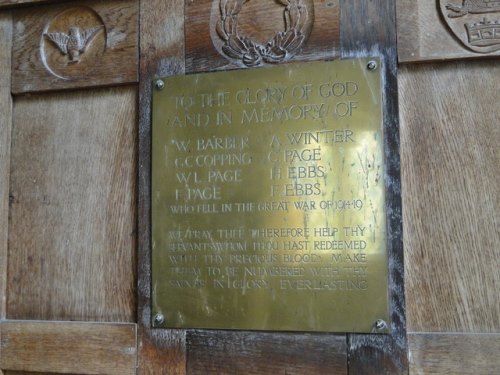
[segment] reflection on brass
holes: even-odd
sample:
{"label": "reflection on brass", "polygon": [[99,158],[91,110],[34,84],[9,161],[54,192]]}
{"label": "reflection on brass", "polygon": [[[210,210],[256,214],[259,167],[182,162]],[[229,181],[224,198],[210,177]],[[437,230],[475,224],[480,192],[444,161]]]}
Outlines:
{"label": "reflection on brass", "polygon": [[165,317],[164,327],[300,331],[372,332],[375,320],[390,322],[388,307],[388,267],[386,244],[386,218],[384,192],[384,165],[381,86],[380,69],[368,70],[368,58],[342,61],[283,65],[277,67],[164,78],[164,90],[153,90],[152,183],[152,315],[161,314]]}

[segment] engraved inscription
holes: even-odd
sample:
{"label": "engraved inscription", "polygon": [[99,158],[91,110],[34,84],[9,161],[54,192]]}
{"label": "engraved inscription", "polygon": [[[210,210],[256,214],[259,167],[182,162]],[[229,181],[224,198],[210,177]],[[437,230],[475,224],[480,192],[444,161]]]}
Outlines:
{"label": "engraved inscription", "polygon": [[[239,65],[248,67],[282,62],[289,59],[298,52],[309,36],[312,26],[314,15],[313,7],[309,0],[280,0],[271,6],[281,5],[283,8],[284,30],[276,32],[271,38],[264,42],[260,42],[242,33],[240,23],[240,14],[248,0],[216,0],[219,16],[215,23],[215,33],[211,33],[214,44],[221,54]],[[266,20],[265,16],[258,18]]]}
{"label": "engraved inscription", "polygon": [[46,26],[41,38],[40,51],[43,64],[51,74],[61,79],[82,79],[91,74],[93,69],[100,61],[106,47],[106,28],[101,18],[93,9],[83,6],[77,6],[65,10],[52,19]]}
{"label": "engraved inscription", "polygon": [[444,20],[452,31],[461,41],[465,46],[473,51],[480,53],[491,53],[500,50],[500,18],[493,16],[500,11],[500,0],[463,0],[461,6],[444,0],[440,0],[440,7]]}
{"label": "engraved inscription", "polygon": [[152,186],[153,310],[166,316],[167,324],[172,327],[371,332],[373,321],[381,317],[388,320],[387,281],[387,259],[385,239],[385,215],[380,75],[366,70],[366,60],[276,66],[263,69],[168,78],[164,84],[171,89],[156,91],[153,100],[153,175]]}

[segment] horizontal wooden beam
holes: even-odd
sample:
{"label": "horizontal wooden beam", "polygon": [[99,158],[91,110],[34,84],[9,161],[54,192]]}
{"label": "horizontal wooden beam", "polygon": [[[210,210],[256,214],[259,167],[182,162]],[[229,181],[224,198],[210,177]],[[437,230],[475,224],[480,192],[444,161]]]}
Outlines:
{"label": "horizontal wooden beam", "polygon": [[437,374],[442,374],[483,375],[496,373],[500,367],[500,334],[449,333],[409,333],[408,336],[410,367],[410,374],[424,374],[428,375]]}
{"label": "horizontal wooden beam", "polygon": [[53,2],[59,2],[64,0],[0,0],[0,8],[4,8],[22,6],[34,5],[39,4]]}
{"label": "horizontal wooden beam", "polygon": [[62,373],[125,375],[136,373],[136,324],[130,324],[71,322],[13,321],[0,322],[0,346],[1,352],[0,369],[5,370]]}
{"label": "horizontal wooden beam", "polygon": [[342,335],[305,333],[222,331],[189,330],[186,338],[187,354],[187,375],[197,375],[214,374],[221,375],[244,374],[248,375],[279,374],[297,375],[302,374],[330,374],[343,375],[347,374],[346,336]]}

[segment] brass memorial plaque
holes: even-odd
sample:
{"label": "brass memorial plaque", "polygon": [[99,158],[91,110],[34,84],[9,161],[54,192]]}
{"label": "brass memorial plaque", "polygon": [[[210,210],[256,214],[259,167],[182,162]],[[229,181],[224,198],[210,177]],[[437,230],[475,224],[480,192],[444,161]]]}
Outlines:
{"label": "brass memorial plaque", "polygon": [[372,332],[378,318],[389,323],[388,300],[388,262],[387,258],[381,77],[378,60],[358,59],[341,61],[283,65],[277,67],[172,77],[155,83],[153,98],[152,172],[152,325],[158,327],[297,331]]}

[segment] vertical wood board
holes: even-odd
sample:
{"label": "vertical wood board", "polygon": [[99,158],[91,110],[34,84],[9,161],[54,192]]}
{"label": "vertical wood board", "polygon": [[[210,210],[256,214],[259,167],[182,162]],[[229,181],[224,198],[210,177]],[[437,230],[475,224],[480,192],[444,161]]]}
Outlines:
{"label": "vertical wood board", "polygon": [[10,70],[11,58],[10,54],[12,38],[12,22],[10,13],[3,11],[0,15],[0,120],[0,320],[5,319],[6,306],[7,270],[8,240],[8,222],[9,200],[10,151],[11,139],[12,117],[12,100],[10,92]]}
{"label": "vertical wood board", "polygon": [[408,326],[411,331],[499,332],[500,327],[500,262],[500,234],[499,230],[500,184],[498,169],[500,162],[499,145],[500,139],[498,89],[500,82],[500,67],[496,61],[478,61],[401,67],[399,83],[402,136],[402,161],[404,192],[404,212],[406,259],[406,285]]}
{"label": "vertical wood board", "polygon": [[138,231],[138,331],[138,374],[159,374],[184,375],[186,370],[185,331],[181,330],[151,330],[151,244],[150,231],[151,147],[151,91],[153,79],[157,77],[178,74],[182,74],[184,70],[184,3],[180,1],[147,0],[141,2],[140,17],[140,51],[139,126]]}
{"label": "vertical wood board", "polygon": [[14,28],[12,88],[13,93],[35,92],[62,89],[113,85],[138,82],[138,1],[134,0],[119,1],[113,0],[104,2],[95,1],[81,2],[69,2],[62,4],[25,8],[14,11],[15,30]]}
{"label": "vertical wood board", "polygon": [[[0,13],[0,114],[1,112],[0,121],[0,321],[5,319],[6,311],[7,266],[8,244],[8,220],[9,200],[8,196],[9,186],[10,162],[10,150],[12,119],[12,100],[10,92],[10,76],[12,32],[12,23],[11,14],[5,11]],[[4,374],[0,365],[0,375]]]}
{"label": "vertical wood board", "polygon": [[374,1],[362,0],[342,0],[341,5],[341,36],[342,58],[380,56],[382,61],[383,76],[384,104],[384,126],[385,168],[387,217],[387,241],[389,257],[389,290],[391,318],[391,333],[387,335],[366,335],[352,334],[348,335],[349,374],[373,375],[384,374],[408,374],[404,284],[404,262],[402,236],[401,185],[399,147],[400,149],[398,111],[396,38],[395,33],[395,1],[379,0]]}
{"label": "vertical wood board", "polygon": [[7,321],[0,324],[2,335],[1,344],[2,354],[1,367],[7,370],[57,373],[76,374],[97,374],[118,375],[135,374],[136,360],[136,324],[112,324],[45,322]]}
{"label": "vertical wood board", "polygon": [[135,258],[136,94],[135,87],[16,98],[14,105],[14,121],[11,170],[11,198],[8,275],[7,317],[11,319],[126,321],[135,321]]}

